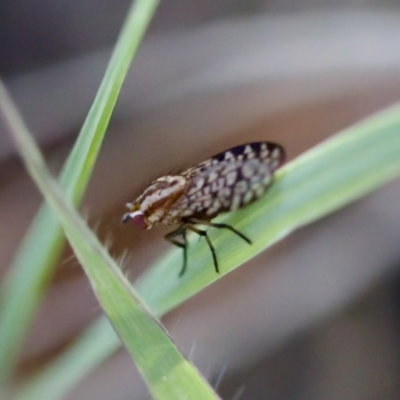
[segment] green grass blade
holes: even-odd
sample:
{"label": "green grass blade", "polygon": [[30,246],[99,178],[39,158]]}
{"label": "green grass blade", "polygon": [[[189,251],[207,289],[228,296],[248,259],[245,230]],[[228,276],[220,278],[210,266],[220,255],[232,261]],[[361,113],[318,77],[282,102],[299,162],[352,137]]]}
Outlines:
{"label": "green grass blade", "polygon": [[26,128],[4,87],[0,83],[0,113],[3,113],[5,123],[15,141],[20,154],[30,174],[51,208],[56,214],[75,253],[90,281],[98,300],[137,366],[154,398],[161,400],[198,399],[198,400],[217,399],[218,397],[198,372],[182,355],[169,338],[161,324],[152,315],[106,250],[97,239],[77,213],[70,202],[66,201],[63,193],[48,171],[38,148]]}
{"label": "green grass blade", "polygon": [[[205,244],[197,239],[191,242],[188,271],[180,280],[178,276],[182,261],[182,253],[178,250],[172,249],[141,276],[134,286],[156,315],[160,316],[249,259],[298,228],[323,217],[360,198],[400,175],[400,105],[391,108],[361,122],[332,137],[284,166],[276,175],[274,184],[266,196],[244,209],[220,219],[234,226],[253,240],[253,245],[247,245],[229,232],[209,231],[220,261],[221,275],[216,275],[209,250]],[[51,372],[52,362],[46,372],[35,377],[25,388],[25,394],[35,387],[40,395],[40,385],[59,382],[63,384],[62,362],[68,358],[68,353],[82,342],[78,339],[71,349],[60,356],[57,374]],[[92,347],[97,342],[97,358],[100,353],[109,354],[117,349],[117,342],[111,338],[106,345],[102,339],[104,327],[99,321],[92,333]],[[90,354],[81,352],[74,361],[77,368],[82,363],[93,369],[96,365],[96,360],[89,361]],[[91,370],[86,370],[81,376],[88,374]]]}
{"label": "green grass blade", "polygon": [[[58,221],[47,206],[43,205],[31,225],[10,267],[9,272],[1,288],[0,327],[0,384],[5,381],[15,364],[21,344],[38,305],[64,243],[62,230]],[[101,85],[73,149],[60,175],[60,183],[66,196],[76,204],[80,202],[99,152],[102,141],[122,84],[129,66],[158,3],[158,0],[137,0],[131,8],[128,14]]]}
{"label": "green grass blade", "polygon": [[[209,233],[220,260],[221,275],[234,269],[298,228],[323,217],[360,198],[400,175],[400,104],[362,122],[353,126],[323,142],[284,166],[275,174],[274,183],[265,196],[248,207],[216,220],[230,224],[250,238],[254,243],[250,246],[229,232],[223,232],[210,229]],[[151,309],[158,315],[164,314],[219,278],[213,269],[210,251],[205,243],[198,244],[198,237],[194,237],[188,255],[189,263],[188,272],[181,280],[177,279],[182,255],[176,251],[171,251],[140,277],[135,286]]]}

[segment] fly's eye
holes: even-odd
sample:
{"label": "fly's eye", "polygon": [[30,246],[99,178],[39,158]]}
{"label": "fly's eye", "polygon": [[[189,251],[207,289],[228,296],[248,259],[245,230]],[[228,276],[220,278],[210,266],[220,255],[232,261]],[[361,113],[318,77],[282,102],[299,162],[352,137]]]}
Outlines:
{"label": "fly's eye", "polygon": [[131,216],[132,221],[134,225],[140,229],[147,229],[147,227],[148,227],[144,218],[144,215],[140,212],[132,213],[132,214],[136,214]]}
{"label": "fly's eye", "polygon": [[144,215],[141,211],[137,211],[133,212],[124,214],[121,221],[122,223],[126,223],[127,221],[131,220],[135,226],[141,229],[145,229],[149,228],[145,220]]}

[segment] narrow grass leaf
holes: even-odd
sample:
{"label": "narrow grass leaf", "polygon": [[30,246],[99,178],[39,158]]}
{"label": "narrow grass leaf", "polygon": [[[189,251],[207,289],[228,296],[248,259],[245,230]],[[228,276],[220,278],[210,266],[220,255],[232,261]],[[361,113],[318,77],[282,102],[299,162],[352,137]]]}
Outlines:
{"label": "narrow grass leaf", "polygon": [[[42,296],[64,244],[64,238],[60,224],[48,206],[44,204],[36,216],[19,248],[0,289],[1,296],[0,313],[0,383],[4,382],[14,366],[24,337]],[[60,175],[60,184],[66,196],[76,205],[80,202],[95,164],[108,123],[124,78],[134,55],[158,3],[158,0],[137,0],[130,9],[99,90],[72,151]]]}

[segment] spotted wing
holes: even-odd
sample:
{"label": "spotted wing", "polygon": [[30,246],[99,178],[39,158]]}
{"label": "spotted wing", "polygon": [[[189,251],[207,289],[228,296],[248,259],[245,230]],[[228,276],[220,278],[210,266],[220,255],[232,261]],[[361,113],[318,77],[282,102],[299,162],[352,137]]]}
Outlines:
{"label": "spotted wing", "polygon": [[220,213],[236,210],[254,201],[263,195],[272,181],[272,173],[283,163],[285,155],[284,150],[280,145],[267,142],[256,142],[235,147],[218,154],[206,161],[180,174],[188,180],[189,184],[185,192],[174,207],[176,212],[179,208],[182,217],[210,220]]}

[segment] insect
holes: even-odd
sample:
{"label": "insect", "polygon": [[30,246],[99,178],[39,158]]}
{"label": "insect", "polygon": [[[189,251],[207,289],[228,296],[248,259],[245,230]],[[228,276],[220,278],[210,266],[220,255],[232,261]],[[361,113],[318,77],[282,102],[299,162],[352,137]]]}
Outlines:
{"label": "insect", "polygon": [[254,142],[234,147],[222,152],[199,164],[180,173],[161,177],[152,182],[134,202],[126,204],[129,210],[122,218],[123,223],[131,220],[138,228],[149,229],[160,223],[178,227],[165,236],[166,240],[183,249],[183,263],[179,276],[185,273],[187,266],[187,231],[192,231],[205,238],[211,252],[216,272],[219,273],[219,267],[215,249],[206,230],[199,229],[196,225],[201,225],[221,229],[228,229],[249,244],[252,242],[247,237],[230,225],[222,223],[213,223],[212,219],[222,212],[235,211],[253,202],[263,195],[271,184],[274,171],[284,162],[285,154],[283,147],[277,144],[269,142]]}

